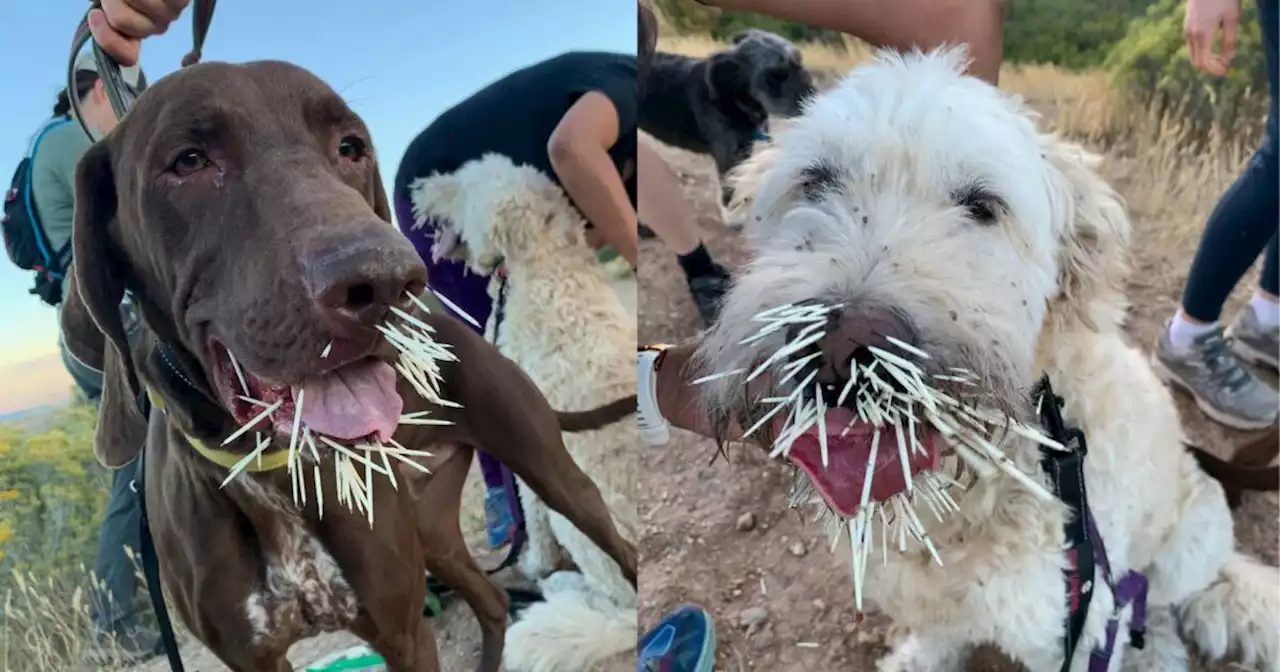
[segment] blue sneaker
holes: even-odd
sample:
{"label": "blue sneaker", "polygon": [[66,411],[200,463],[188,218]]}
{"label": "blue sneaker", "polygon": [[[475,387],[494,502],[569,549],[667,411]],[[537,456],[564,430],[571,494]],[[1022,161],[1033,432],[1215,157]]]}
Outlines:
{"label": "blue sneaker", "polygon": [[640,638],[637,665],[638,672],[712,672],[715,658],[715,631],[713,619],[703,608],[693,605],[682,605],[666,615],[657,625]]}
{"label": "blue sneaker", "polygon": [[499,548],[511,542],[514,537],[515,529],[515,524],[506,490],[501,486],[495,486],[487,489],[485,497],[485,509],[488,543],[491,548]]}

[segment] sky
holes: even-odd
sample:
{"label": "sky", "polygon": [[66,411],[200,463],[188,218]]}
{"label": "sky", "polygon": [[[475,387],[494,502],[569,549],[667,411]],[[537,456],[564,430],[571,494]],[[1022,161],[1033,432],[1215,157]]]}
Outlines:
{"label": "sky", "polygon": [[[636,15],[634,0],[224,0],[218,3],[202,59],[239,62],[261,59],[284,59],[313,71],[344,97],[371,129],[385,181],[391,179],[405,147],[437,114],[506,73],[564,51],[582,49],[635,53]],[[74,0],[0,2],[0,63],[7,63],[0,106],[0,176],[5,188],[35,129],[46,119],[65,78],[70,41],[87,3]],[[56,311],[28,293],[32,276],[0,256],[0,382],[7,367],[36,360],[56,361]],[[144,41],[140,63],[150,83],[175,70],[191,45],[190,11],[165,34]]]}

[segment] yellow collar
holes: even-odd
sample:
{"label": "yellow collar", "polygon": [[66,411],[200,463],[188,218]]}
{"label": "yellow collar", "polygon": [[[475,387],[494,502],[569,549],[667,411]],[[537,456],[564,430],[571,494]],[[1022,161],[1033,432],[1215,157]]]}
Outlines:
{"label": "yellow collar", "polygon": [[[246,455],[211,447],[201,440],[182,432],[185,439],[200,455],[212,462],[225,468],[230,469],[239,463]],[[257,459],[251,461],[244,471],[253,472],[266,472],[286,467],[288,463],[288,450],[277,449],[263,452]],[[148,385],[147,394],[153,407],[164,411],[164,404],[160,396]]]}

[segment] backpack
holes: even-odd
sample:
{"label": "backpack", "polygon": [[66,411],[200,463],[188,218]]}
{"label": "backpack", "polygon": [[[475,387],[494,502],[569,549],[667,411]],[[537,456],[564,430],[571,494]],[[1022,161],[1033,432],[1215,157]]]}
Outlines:
{"label": "backpack", "polygon": [[42,139],[48,131],[72,120],[61,116],[42,127],[33,140],[30,150],[19,163],[13,175],[9,190],[5,193],[2,216],[0,222],[6,252],[10,260],[20,268],[35,272],[34,286],[29,291],[51,306],[57,306],[62,301],[62,285],[69,263],[70,241],[59,249],[54,250],[43,227],[39,221],[31,186],[31,176],[33,161]]}

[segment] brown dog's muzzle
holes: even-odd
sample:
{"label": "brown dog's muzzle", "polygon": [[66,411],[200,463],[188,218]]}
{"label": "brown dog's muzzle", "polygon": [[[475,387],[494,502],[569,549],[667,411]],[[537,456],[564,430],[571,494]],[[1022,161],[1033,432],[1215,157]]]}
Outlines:
{"label": "brown dog's muzzle", "polygon": [[400,234],[379,221],[348,234],[328,237],[319,244],[307,247],[300,262],[308,281],[311,299],[335,335],[345,338],[358,338],[386,318],[392,306],[404,307],[410,302],[409,295],[417,295],[426,287],[427,270],[414,249]]}

